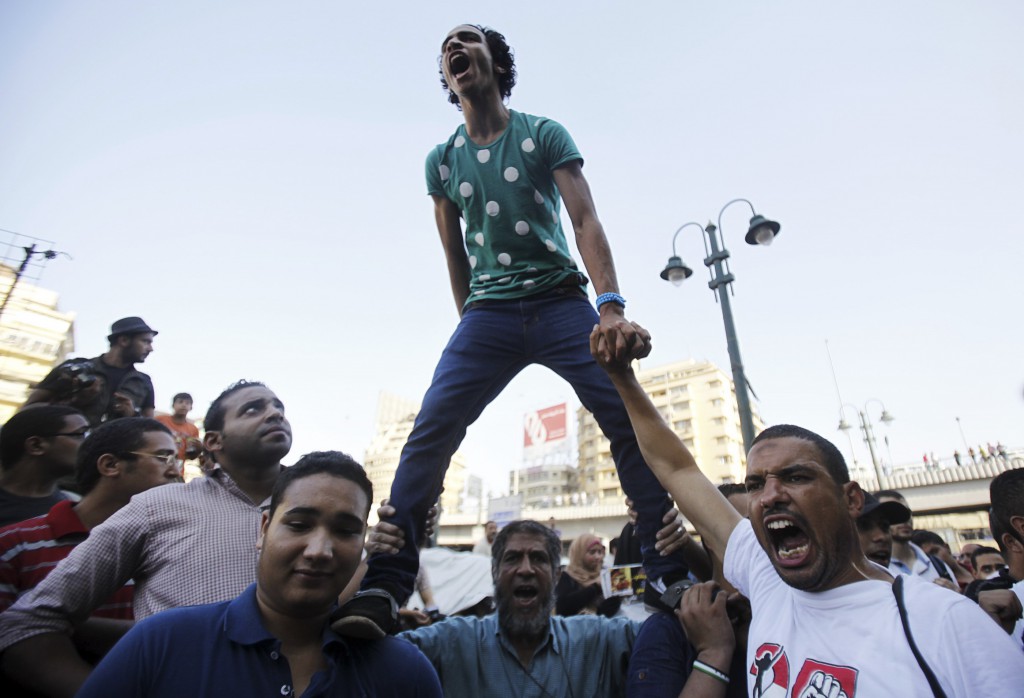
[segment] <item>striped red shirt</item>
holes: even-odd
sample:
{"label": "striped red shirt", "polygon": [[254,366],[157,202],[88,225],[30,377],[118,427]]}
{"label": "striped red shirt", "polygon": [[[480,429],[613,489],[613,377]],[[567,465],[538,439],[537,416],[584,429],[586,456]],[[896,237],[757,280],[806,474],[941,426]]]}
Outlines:
{"label": "striped red shirt", "polygon": [[[76,546],[88,537],[88,531],[72,508],[76,502],[65,500],[54,505],[47,514],[0,528],[0,613],[8,608],[22,595],[42,581]],[[94,611],[93,616],[106,618],[132,620],[133,583],[130,581]]]}

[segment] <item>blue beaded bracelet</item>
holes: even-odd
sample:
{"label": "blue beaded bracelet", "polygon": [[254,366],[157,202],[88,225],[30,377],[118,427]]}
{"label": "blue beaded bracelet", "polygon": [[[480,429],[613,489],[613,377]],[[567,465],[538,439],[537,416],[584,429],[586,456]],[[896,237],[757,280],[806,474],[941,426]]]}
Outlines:
{"label": "blue beaded bracelet", "polygon": [[624,297],[617,293],[602,293],[596,297],[596,306],[599,311],[601,306],[607,303],[615,303],[623,307],[626,305],[626,301]]}

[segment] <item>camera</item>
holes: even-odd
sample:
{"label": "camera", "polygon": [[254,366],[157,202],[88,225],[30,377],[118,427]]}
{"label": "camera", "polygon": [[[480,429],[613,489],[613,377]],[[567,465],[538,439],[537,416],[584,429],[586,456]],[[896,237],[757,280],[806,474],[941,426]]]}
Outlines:
{"label": "camera", "polygon": [[91,361],[87,360],[70,360],[63,366],[62,371],[73,383],[71,390],[73,392],[85,389],[93,385],[99,377],[94,371]]}

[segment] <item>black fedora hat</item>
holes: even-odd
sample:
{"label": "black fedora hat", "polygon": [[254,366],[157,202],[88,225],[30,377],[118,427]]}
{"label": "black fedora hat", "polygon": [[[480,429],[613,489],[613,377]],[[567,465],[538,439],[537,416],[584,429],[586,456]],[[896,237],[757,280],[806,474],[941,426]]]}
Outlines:
{"label": "black fedora hat", "polygon": [[139,317],[128,317],[117,320],[111,325],[111,333],[108,337],[108,341],[113,341],[115,337],[122,335],[146,333],[151,333],[155,336],[159,333],[147,325],[145,321]]}

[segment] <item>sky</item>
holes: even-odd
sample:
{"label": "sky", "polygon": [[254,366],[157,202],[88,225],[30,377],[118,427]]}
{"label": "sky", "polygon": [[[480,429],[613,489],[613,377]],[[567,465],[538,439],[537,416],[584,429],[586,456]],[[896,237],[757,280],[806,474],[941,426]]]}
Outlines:
{"label": "sky", "polygon": [[[0,228],[47,240],[70,255],[47,262],[40,279],[76,317],[76,356],[102,354],[112,320],[138,314],[161,332],[143,369],[153,377],[158,407],[168,409],[174,392],[192,392],[198,417],[219,391],[238,378],[263,380],[285,401],[296,437],[291,459],[311,450],[341,449],[361,458],[373,435],[374,411],[381,390],[419,401],[457,318],[423,175],[425,155],[461,122],[439,87],[436,62],[442,38],[457,23],[482,23],[502,31],[515,51],[519,80],[508,106],[559,120],[574,136],[615,260],[628,315],[650,329],[655,347],[644,368],[692,357],[729,367],[720,309],[708,287],[699,232],[693,225],[679,235],[677,251],[696,274],[678,289],[658,278],[682,223],[716,221],[723,204],[741,196],[783,227],[768,249],[743,244],[749,212],[741,203],[728,208],[720,220],[735,277],[733,309],[745,369],[765,423],[797,423],[834,440],[850,460],[851,439],[837,430],[841,400],[878,421],[883,404],[896,420],[875,429],[887,461],[916,463],[926,451],[947,458],[966,441],[1024,447],[1024,347],[1021,203],[1024,188],[1024,5],[1018,2],[747,2],[415,2],[371,3],[242,1],[151,3],[11,0],[0,4]],[[523,413],[577,398],[561,379],[535,366],[516,379],[470,430],[463,448],[470,468],[497,494],[521,459]],[[869,458],[855,433],[852,454],[863,466]]]}

